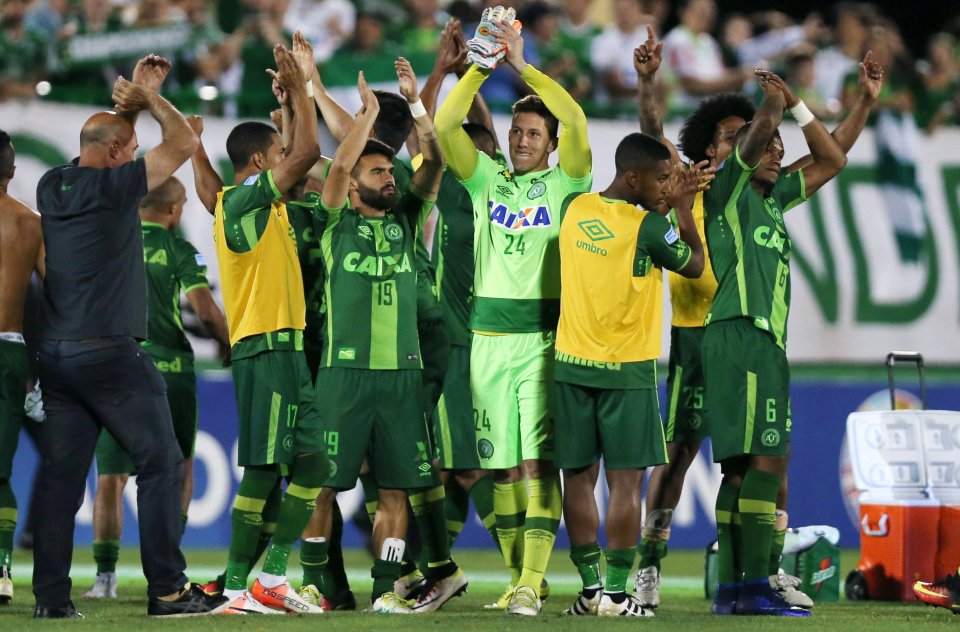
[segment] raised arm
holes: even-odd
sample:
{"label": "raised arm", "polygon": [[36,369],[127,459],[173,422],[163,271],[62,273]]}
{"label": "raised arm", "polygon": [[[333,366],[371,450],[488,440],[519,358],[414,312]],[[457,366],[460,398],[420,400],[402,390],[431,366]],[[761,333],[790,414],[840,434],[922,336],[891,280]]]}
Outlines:
{"label": "raised arm", "polygon": [[838,174],[846,164],[847,160],[845,153],[836,140],[816,118],[803,106],[802,110],[793,109],[803,104],[792,92],[787,84],[778,76],[771,74],[768,80],[782,91],[787,108],[792,110],[801,128],[810,151],[812,161],[803,168],[804,189],[807,197],[812,195],[827,182]]}
{"label": "raised arm", "polygon": [[491,71],[483,69],[474,64],[459,81],[438,109],[435,119],[436,132],[443,152],[449,167],[460,180],[466,180],[475,173],[477,165],[477,150],[469,136],[462,128],[462,124],[480,87]]}
{"label": "raised arm", "polygon": [[162,142],[146,153],[145,158],[147,181],[147,189],[151,190],[166,181],[196,150],[199,140],[181,113],[167,100],[151,89],[131,83],[122,77],[118,77],[114,86],[113,98],[119,110],[148,110],[160,125],[162,133]]}
{"label": "raised arm", "polygon": [[652,25],[647,25],[648,39],[634,50],[633,62],[638,76],[638,113],[641,132],[651,136],[663,143],[670,151],[674,163],[680,162],[680,158],[675,146],[664,137],[662,115],[660,104],[660,96],[656,84],[656,74],[662,61],[663,42],[657,42]]}
{"label": "raised arm", "polygon": [[[170,61],[158,55],[150,54],[138,61],[134,69],[131,80],[135,84],[143,86],[159,93],[162,85],[173,66]],[[140,110],[118,110],[118,116],[124,118],[134,127],[139,117]]]}
{"label": "raised arm", "polygon": [[440,88],[447,74],[454,73],[466,65],[467,49],[462,43],[462,34],[459,20],[451,18],[444,27],[441,35],[435,64],[420,93],[420,97],[429,115],[432,119],[435,115]]}
{"label": "raised arm", "polygon": [[399,84],[399,91],[407,100],[414,118],[414,124],[423,160],[413,177],[411,183],[411,191],[425,201],[436,201],[444,164],[443,154],[431,118],[422,103],[417,88],[416,77],[409,61],[401,56],[395,63]]}
{"label": "raised arm", "polygon": [[705,264],[703,245],[692,214],[692,209],[696,193],[707,188],[714,176],[712,168],[708,168],[708,161],[704,161],[696,165],[689,166],[679,162],[675,163],[671,174],[666,197],[667,204],[675,210],[680,237],[692,251],[688,262],[676,272],[686,278],[700,278]]}
{"label": "raised arm", "polygon": [[277,71],[268,71],[290,101],[293,117],[290,127],[290,141],[286,148],[286,156],[273,171],[273,180],[280,193],[286,192],[304,177],[309,170],[320,158],[317,131],[317,120],[313,103],[306,91],[307,80],[303,75],[292,53],[280,44],[274,47],[274,56],[278,67]]}
{"label": "raised arm", "polygon": [[[853,146],[865,127],[871,111],[879,96],[882,87],[884,70],[882,66],[876,62],[872,61],[872,51],[868,51],[860,65],[860,95],[847,115],[831,134],[846,155]],[[804,168],[812,162],[813,158],[809,154],[796,161],[788,167],[786,171],[793,171]]]}
{"label": "raised arm", "polygon": [[319,72],[315,63],[312,44],[298,30],[293,37],[293,52],[312,87],[313,100],[330,132],[337,141],[341,142],[353,127],[353,116],[331,97],[322,82]]}
{"label": "raised arm", "polygon": [[209,335],[218,342],[222,352],[225,356],[224,365],[228,367],[230,347],[228,326],[223,312],[214,299],[209,287],[197,287],[187,292],[186,296],[198,318]]}
{"label": "raised arm", "polygon": [[777,76],[765,71],[755,71],[764,94],[764,99],[749,125],[748,130],[735,149],[739,154],[740,159],[749,167],[755,167],[759,162],[769,142],[782,121],[785,104],[785,98],[783,93],[775,82],[770,78]]}
{"label": "raised arm", "polygon": [[358,87],[363,105],[346,136],[338,148],[331,163],[321,196],[322,205],[330,209],[340,209],[345,205],[348,199],[352,172],[368,140],[379,111],[379,103],[376,96],[368,86],[361,70],[358,79]]}
{"label": "raised arm", "polygon": [[201,116],[194,115],[187,117],[187,122],[198,138],[197,149],[191,157],[191,164],[194,175],[195,188],[199,198],[204,207],[211,215],[214,213],[217,201],[217,194],[223,187],[223,181],[214,169],[205,151],[201,138],[203,130],[203,120]]}
{"label": "raised arm", "polygon": [[562,125],[558,143],[559,166],[571,178],[582,178],[590,174],[592,167],[592,156],[587,133],[587,118],[582,108],[559,84],[526,62],[523,57],[523,40],[519,32],[507,22],[499,21],[495,23],[500,31],[495,34],[495,41],[506,48],[506,61],[518,72],[525,83],[542,99],[544,104]]}

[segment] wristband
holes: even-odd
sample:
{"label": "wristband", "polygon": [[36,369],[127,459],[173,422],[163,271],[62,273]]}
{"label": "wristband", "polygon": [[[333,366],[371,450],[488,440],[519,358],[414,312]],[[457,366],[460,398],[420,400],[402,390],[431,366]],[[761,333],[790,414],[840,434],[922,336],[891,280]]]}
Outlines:
{"label": "wristband", "polygon": [[427,111],[419,98],[415,103],[409,103],[409,107],[412,115],[415,119],[427,115]]}
{"label": "wristband", "polygon": [[804,127],[814,121],[815,117],[803,101],[801,99],[796,105],[789,109],[789,111],[800,127]]}
{"label": "wristband", "polygon": [[306,93],[308,97],[313,98],[314,96],[314,89],[312,83],[312,81],[308,81],[306,84]]}

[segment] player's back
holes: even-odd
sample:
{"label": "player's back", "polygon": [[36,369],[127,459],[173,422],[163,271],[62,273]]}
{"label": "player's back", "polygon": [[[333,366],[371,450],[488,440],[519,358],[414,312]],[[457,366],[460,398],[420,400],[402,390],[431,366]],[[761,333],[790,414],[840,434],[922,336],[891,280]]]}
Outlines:
{"label": "player's back", "polygon": [[17,199],[3,194],[0,198],[0,332],[20,332],[22,328],[24,302],[31,273],[36,264],[42,243],[39,215]]}

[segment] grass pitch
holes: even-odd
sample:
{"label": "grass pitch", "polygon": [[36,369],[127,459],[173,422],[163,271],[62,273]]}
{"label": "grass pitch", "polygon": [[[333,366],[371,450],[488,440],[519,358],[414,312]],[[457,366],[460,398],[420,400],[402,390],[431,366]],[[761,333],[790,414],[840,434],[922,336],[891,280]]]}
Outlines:
{"label": "grass pitch", "polygon": [[[446,632],[493,630],[497,632],[543,630],[555,631],[625,629],[629,626],[651,626],[671,630],[775,630],[790,629],[889,632],[904,632],[921,623],[925,630],[958,630],[959,621],[946,610],[927,608],[915,603],[845,602],[817,604],[811,619],[744,617],[714,617],[709,614],[709,603],[703,596],[703,553],[699,551],[673,551],[664,561],[662,603],[654,619],[618,620],[560,617],[560,612],[572,603],[580,584],[564,550],[555,551],[548,578],[553,589],[540,617],[535,619],[519,618],[482,610],[482,605],[494,601],[503,590],[507,576],[497,555],[490,550],[457,550],[456,557],[470,579],[469,593],[448,603],[441,612],[428,615],[403,616],[377,615],[362,613],[329,613],[319,617],[205,617],[171,620],[151,620],[146,617],[145,581],[139,569],[139,554],[134,548],[121,551],[119,600],[113,601],[87,601],[78,596],[89,587],[95,572],[88,546],[76,550],[74,569],[74,601],[87,618],[82,621],[55,622],[31,620],[33,597],[29,589],[30,566],[28,552],[18,551],[14,565],[15,597],[12,605],[0,609],[0,630],[47,630],[64,627],[115,631],[159,629],[173,630],[234,631],[340,630],[365,631],[412,630]],[[193,581],[207,581],[220,571],[225,560],[225,551],[186,550],[190,576]],[[363,551],[346,551],[346,559],[351,583],[359,602],[366,603],[370,593],[369,559]],[[844,576],[857,562],[857,551],[844,551],[841,570]],[[300,568],[292,564],[289,574],[295,586],[299,584]]]}

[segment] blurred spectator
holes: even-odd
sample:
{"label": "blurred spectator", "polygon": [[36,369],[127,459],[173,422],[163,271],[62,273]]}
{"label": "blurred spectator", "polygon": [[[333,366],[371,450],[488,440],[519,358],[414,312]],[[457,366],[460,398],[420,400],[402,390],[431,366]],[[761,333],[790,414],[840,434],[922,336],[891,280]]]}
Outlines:
{"label": "blurred spectator", "polygon": [[133,15],[134,16],[130,27],[135,28],[149,28],[169,25],[173,23],[185,21],[185,16],[180,11],[175,9],[170,0],[140,0]]}
{"label": "blurred spectator", "polygon": [[54,42],[59,39],[66,22],[67,8],[67,0],[45,0],[35,5],[28,13],[26,17],[27,28],[42,32],[49,43]]}
{"label": "blurred spectator", "polygon": [[957,41],[953,36],[946,33],[937,33],[932,36],[928,44],[928,59],[921,63],[920,68],[923,89],[918,100],[916,116],[918,124],[927,134],[932,133],[938,126],[955,120],[956,111],[955,106],[960,79],[960,69],[957,58]]}
{"label": "blurred spectator", "polygon": [[785,67],[785,79],[797,97],[804,101],[816,117],[822,120],[836,119],[840,112],[839,107],[833,109],[829,108],[823,96],[817,91],[814,60],[815,50],[811,47],[800,47],[787,56]]}
{"label": "blurred spectator", "polygon": [[[420,53],[436,53],[438,46],[441,32],[449,16],[440,9],[438,0],[406,0],[407,15],[406,19],[394,22],[388,32],[388,38],[399,45],[405,57],[413,61],[411,56]],[[429,63],[431,68],[433,60],[431,56]]]}
{"label": "blurred spectator", "polygon": [[592,90],[592,72],[590,56],[590,47],[594,38],[600,33],[600,29],[591,23],[588,18],[589,0],[564,0],[562,7],[562,16],[555,23],[554,32],[542,48],[542,62],[544,72],[555,79],[578,101],[588,98]]}
{"label": "blurred spectator", "polygon": [[47,50],[42,32],[28,27],[26,22],[27,0],[1,0],[0,5],[0,101],[12,98],[34,98],[36,94],[36,83],[45,77],[46,72]]}
{"label": "blurred spectator", "polygon": [[702,97],[725,91],[742,89],[745,81],[753,72],[749,69],[728,69],[724,66],[719,44],[710,34],[715,22],[717,9],[714,0],[682,0],[679,4],[680,24],[668,33],[664,39],[664,53],[667,69],[672,75],[678,86],[672,107],[680,112],[692,110]]}
{"label": "blurred spectator", "polygon": [[613,17],[614,23],[608,26],[593,40],[590,54],[591,64],[597,76],[598,84],[598,95],[601,99],[626,101],[635,99],[637,80],[633,62],[633,50],[647,40],[647,25],[651,24],[653,18],[643,12],[643,6],[640,0],[614,0],[613,9]]}
{"label": "blurred spectator", "polygon": [[356,21],[356,10],[353,4],[347,0],[291,0],[283,21],[284,29],[289,32],[299,31],[313,44],[315,63],[320,64],[326,61],[344,41],[352,35]]}
{"label": "blurred spectator", "polygon": [[357,14],[356,25],[353,36],[344,43],[322,67],[322,80],[327,87],[356,86],[359,71],[363,69],[367,83],[376,84],[396,81],[396,72],[393,65],[400,53],[400,48],[385,39],[385,30],[389,21],[387,15],[379,10],[362,10]]}
{"label": "blurred spectator", "polygon": [[785,14],[775,11],[766,11],[746,16],[737,12],[728,16],[722,27],[721,46],[725,65],[733,68],[748,67],[746,68],[760,67],[769,68],[792,47],[806,42],[817,43],[825,28],[818,14],[809,15],[802,25],[797,25]]}
{"label": "blurred spectator", "polygon": [[873,6],[862,2],[840,2],[834,10],[835,20],[835,44],[822,50],[816,55],[814,72],[817,83],[817,90],[825,99],[829,109],[836,109],[844,91],[844,81],[852,71],[857,70],[869,28],[876,23],[878,16]]}

